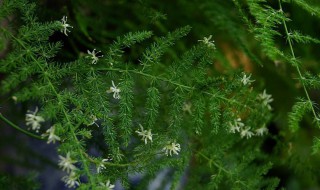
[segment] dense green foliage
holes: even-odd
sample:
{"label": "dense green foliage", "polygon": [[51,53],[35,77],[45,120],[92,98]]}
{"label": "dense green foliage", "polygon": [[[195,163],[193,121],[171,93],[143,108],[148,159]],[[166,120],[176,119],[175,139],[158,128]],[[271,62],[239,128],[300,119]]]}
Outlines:
{"label": "dense green foliage", "polygon": [[[3,76],[0,87],[1,103],[8,110],[20,104],[28,108],[23,110],[27,123],[18,126],[13,122],[16,118],[10,111],[1,111],[2,128],[12,126],[32,138],[58,144],[57,149],[59,160],[52,159],[48,164],[56,163],[67,174],[63,179],[67,186],[82,189],[108,189],[118,180],[125,189],[147,189],[151,180],[155,179],[161,171],[168,170],[170,174],[161,183],[159,189],[163,189],[169,185],[171,189],[304,189],[319,188],[318,164],[320,144],[319,124],[320,118],[317,107],[320,69],[317,65],[319,40],[320,5],[319,1],[288,0],[278,1],[256,0],[244,0],[222,1],[218,0],[136,1],[61,1],[3,0],[0,4],[0,72]],[[30,179],[0,174],[0,186],[9,186],[17,180],[26,184],[26,188],[37,189],[30,184]],[[128,175],[142,173],[142,180],[134,185]],[[7,146],[4,141],[0,141],[1,146]]]}

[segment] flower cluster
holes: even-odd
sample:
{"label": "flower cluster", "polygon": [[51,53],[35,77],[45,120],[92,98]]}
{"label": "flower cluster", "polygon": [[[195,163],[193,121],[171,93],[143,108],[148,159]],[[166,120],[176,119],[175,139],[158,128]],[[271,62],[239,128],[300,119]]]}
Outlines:
{"label": "flower cluster", "polygon": [[[178,155],[181,149],[180,146],[180,144],[175,142],[175,141],[168,142],[168,143],[162,150],[168,157],[168,155],[172,156],[172,153]],[[136,130],[135,132],[140,136],[142,137],[141,139],[146,145],[148,142],[149,139],[152,143],[152,139],[153,133],[152,135],[151,129],[147,130],[145,130],[141,124],[139,124],[140,128],[140,130]]]}
{"label": "flower cluster", "polygon": [[262,136],[268,133],[268,129],[267,129],[264,124],[262,127],[255,130],[255,134],[252,130],[251,132],[251,127],[244,127],[246,126],[242,123],[241,118],[238,118],[232,122],[229,122],[229,131],[230,133],[234,133],[239,132],[241,137],[242,138],[246,137],[247,140],[253,136]]}
{"label": "flower cluster", "polygon": [[56,135],[55,135],[54,131],[55,133],[55,126],[53,126],[47,130],[46,133],[45,133],[40,136],[44,137],[48,137],[48,139],[47,143],[50,144],[51,142],[55,143],[55,141],[60,141],[60,137],[59,137]]}
{"label": "flower cluster", "polygon": [[229,130],[230,133],[234,133],[239,132],[241,137],[241,138],[246,137],[247,139],[252,137],[254,134],[254,133],[250,131],[250,127],[246,127],[246,129],[244,123],[243,124],[241,118],[237,118],[234,122],[229,122],[230,129]]}
{"label": "flower cluster", "polygon": [[38,133],[41,126],[41,124],[40,123],[45,121],[43,117],[39,116],[37,116],[38,109],[37,106],[34,112],[28,110],[28,112],[27,112],[25,120],[26,120],[26,124],[27,126],[31,126],[31,129],[37,132]]}
{"label": "flower cluster", "polygon": [[197,41],[202,42],[210,48],[214,48],[215,50],[215,47],[214,40],[210,41],[212,37],[212,36],[211,34],[208,38],[206,37],[203,38],[203,40],[199,40]]}
{"label": "flower cluster", "polygon": [[67,32],[71,32],[67,29],[69,28],[73,28],[71,25],[67,24],[67,16],[63,16],[63,18],[61,20],[61,27],[62,25],[61,32],[63,33],[67,36],[68,36],[67,33]]}
{"label": "flower cluster", "polygon": [[97,49],[93,49],[91,53],[88,49],[87,52],[87,53],[90,55],[85,57],[88,58],[92,59],[91,65],[92,64],[96,64],[98,62],[99,58],[103,57],[103,55],[98,56],[96,55],[102,51],[96,51],[98,52],[94,51]]}
{"label": "flower cluster", "polygon": [[62,179],[63,183],[64,181],[66,185],[68,188],[73,188],[77,186],[79,186],[79,182],[76,180],[80,177],[74,172],[72,172],[68,175],[63,177]]}
{"label": "flower cluster", "polygon": [[62,180],[63,181],[64,181],[69,188],[74,187],[80,184],[79,183],[78,181],[77,181],[79,177],[76,173],[77,167],[73,165],[78,161],[76,161],[71,159],[70,154],[70,152],[68,152],[66,156],[66,157],[59,155],[60,160],[58,165],[62,168],[63,171],[67,170],[66,171],[69,175],[63,177]]}
{"label": "flower cluster", "polygon": [[163,149],[163,150],[168,157],[168,155],[172,156],[172,152],[173,153],[177,155],[180,154],[177,152],[180,152],[181,148],[180,149],[180,144],[179,144],[174,141],[175,142],[168,143]]}
{"label": "flower cluster", "polygon": [[262,101],[262,102],[264,106],[265,106],[270,110],[272,110],[271,106],[270,105],[270,104],[273,100],[272,96],[266,93],[266,91],[265,89],[261,95],[260,93],[258,98]]}
{"label": "flower cluster", "polygon": [[147,130],[144,130],[142,125],[140,124],[139,124],[141,131],[137,130],[138,131],[134,131],[140,136],[142,136],[142,140],[146,143],[144,144],[147,144],[147,142],[149,139],[152,143],[152,136],[153,134],[151,133],[151,129]]}
{"label": "flower cluster", "polygon": [[230,129],[229,130],[230,133],[240,132],[240,129],[245,125],[241,122],[241,118],[237,118],[234,122],[229,122]]}
{"label": "flower cluster", "polygon": [[[102,160],[98,165],[97,170],[98,175],[101,171],[102,170],[106,169],[105,163],[106,163],[112,160],[113,159],[109,157],[106,159],[102,159]],[[103,182],[98,183],[101,185],[99,186],[104,188],[103,189],[109,190],[113,190],[115,187],[115,185],[111,184],[109,179],[108,181],[107,179],[106,183],[101,183]]]}
{"label": "flower cluster", "polygon": [[250,127],[246,127],[246,128],[241,130],[240,134],[241,138],[246,137],[248,139],[252,137],[253,135],[254,137],[254,133],[251,131],[250,130],[251,128]]}
{"label": "flower cluster", "polygon": [[113,98],[118,99],[122,98],[121,97],[120,94],[121,90],[116,86],[115,85],[113,79],[112,81],[112,85],[108,91],[107,89],[107,93],[113,93]]}

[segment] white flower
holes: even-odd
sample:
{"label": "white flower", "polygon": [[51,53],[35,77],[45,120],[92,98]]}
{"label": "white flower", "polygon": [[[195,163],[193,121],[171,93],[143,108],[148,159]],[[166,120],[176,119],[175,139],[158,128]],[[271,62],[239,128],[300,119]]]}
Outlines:
{"label": "white flower", "polygon": [[231,122],[229,122],[230,129],[229,130],[230,133],[240,132],[240,129],[245,125],[241,122],[241,118],[237,118],[233,123]]}
{"label": "white flower", "polygon": [[243,85],[247,86],[245,85],[250,85],[253,81],[254,83],[254,80],[250,80],[251,74],[247,77],[245,73],[243,73],[243,79],[242,77],[241,81],[243,84]]}
{"label": "white flower", "polygon": [[247,139],[251,138],[254,134],[254,133],[250,131],[250,127],[246,127],[248,128],[241,130],[241,134],[240,132],[241,138],[246,137]]}
{"label": "white flower", "polygon": [[26,115],[26,124],[27,126],[31,125],[32,130],[35,130],[38,134],[40,127],[41,127],[40,122],[44,122],[45,121],[43,117],[39,116],[36,115],[38,111],[38,110],[37,106],[34,112],[30,111],[29,110],[27,114]]}
{"label": "white flower", "polygon": [[60,160],[58,165],[63,168],[62,169],[64,172],[65,170],[69,173],[70,172],[72,172],[77,169],[73,164],[73,163],[77,162],[73,160],[70,158],[70,152],[68,152],[66,157],[64,157],[60,155],[59,156]]}
{"label": "white flower", "polygon": [[60,31],[66,35],[66,37],[67,35],[68,37],[67,32],[71,32],[67,29],[69,28],[67,27],[74,28],[68,24],[67,23],[67,16],[63,16],[62,20],[61,18],[62,29]]}
{"label": "white flower", "polygon": [[140,123],[139,125],[141,129],[141,131],[134,131],[140,136],[142,136],[142,141],[143,139],[146,145],[148,140],[149,139],[152,143],[152,136],[153,134],[151,133],[151,129],[147,130],[144,130],[142,125]]}
{"label": "white flower", "polygon": [[262,127],[255,130],[257,136],[263,136],[263,135],[268,133],[268,129],[264,126],[266,125],[262,126]]}
{"label": "white flower", "polygon": [[115,186],[116,185],[111,184],[109,179],[108,181],[107,179],[106,183],[101,183],[100,181],[100,185],[103,187],[106,187],[106,190],[113,190]]}
{"label": "white flower", "polygon": [[86,56],[87,58],[91,58],[92,60],[91,64],[96,64],[101,56],[102,57],[104,56],[102,55],[98,56],[96,55],[102,51],[99,51],[95,52],[96,49],[93,49],[93,50],[91,53],[88,49],[87,52],[90,56]]}
{"label": "white flower", "polygon": [[259,99],[262,100],[263,105],[266,106],[268,106],[266,107],[270,110],[272,110],[271,106],[269,105],[273,100],[272,96],[266,93],[266,90],[264,90],[262,94],[259,94]]}
{"label": "white flower", "polygon": [[63,177],[61,180],[66,183],[65,185],[69,188],[73,188],[77,186],[79,186],[79,182],[77,181],[78,177],[75,172],[72,171],[69,175]]}
{"label": "white flower", "polygon": [[165,153],[168,157],[168,155],[172,156],[172,152],[177,155],[180,154],[177,152],[180,152],[181,148],[180,149],[180,144],[173,142],[171,143],[170,143],[163,148],[163,151],[165,151]]}
{"label": "white flower", "polygon": [[191,116],[192,112],[191,110],[192,104],[190,102],[185,102],[182,108],[183,111],[189,113]]}
{"label": "white flower", "polygon": [[113,98],[118,99],[120,99],[120,94],[118,94],[122,91],[116,86],[115,85],[113,81],[112,80],[112,85],[108,91],[107,89],[107,93],[113,93]]}
{"label": "white flower", "polygon": [[206,45],[211,48],[215,48],[214,40],[210,41],[212,37],[212,36],[211,34],[208,38],[206,37],[203,38],[203,40],[199,40],[197,41],[202,42]]}
{"label": "white flower", "polygon": [[99,164],[97,168],[97,173],[98,173],[102,172],[100,171],[106,169],[105,165],[103,164],[112,160],[111,158],[106,158],[108,159],[102,159],[102,160]]}
{"label": "white flower", "polygon": [[96,116],[95,115],[91,115],[92,123],[88,124],[88,126],[90,126],[94,124],[98,127],[100,126],[95,122],[98,120]]}
{"label": "white flower", "polygon": [[45,137],[49,136],[48,137],[48,141],[47,142],[48,144],[52,142],[55,143],[56,139],[58,141],[60,141],[60,137],[58,137],[58,136],[54,134],[55,128],[55,126],[53,126],[47,130],[46,133],[45,133],[40,136]]}

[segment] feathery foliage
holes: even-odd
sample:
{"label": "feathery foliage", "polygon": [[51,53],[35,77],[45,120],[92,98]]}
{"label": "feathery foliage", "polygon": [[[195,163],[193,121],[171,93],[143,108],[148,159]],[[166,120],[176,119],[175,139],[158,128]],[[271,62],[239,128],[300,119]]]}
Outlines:
{"label": "feathery foliage", "polygon": [[[311,60],[317,60],[317,55],[308,54],[306,49],[316,47],[320,41],[315,34],[299,26],[300,18],[294,14],[296,9],[312,17],[319,23],[319,4],[300,0],[292,1],[240,0],[226,1],[176,1],[167,5],[163,2],[145,0],[136,2],[124,1],[107,2],[103,1],[57,2],[57,11],[49,1],[5,0],[0,3],[0,64],[1,84],[0,91],[5,107],[22,107],[21,113],[26,114],[26,125],[14,121],[15,116],[1,110],[0,119],[10,126],[25,134],[56,145],[57,156],[49,159],[66,174],[62,180],[67,187],[82,189],[113,189],[115,184],[126,189],[187,189],[275,189],[285,187],[290,188],[287,178],[278,173],[279,168],[287,168],[293,180],[301,179],[298,184],[307,188],[320,185],[316,169],[309,170],[315,163],[320,145],[318,132],[312,133],[305,130],[314,125],[313,132],[319,130],[319,120],[316,94],[319,87],[319,70]],[[31,189],[38,189],[27,179],[8,176],[0,179],[0,186],[11,186],[16,179]],[[305,160],[305,154],[314,156],[305,162],[306,169],[300,160]],[[129,176],[142,174],[137,182]],[[160,183],[157,187],[151,182],[154,178]],[[305,153],[300,146],[308,146]],[[314,143],[308,141],[311,135]],[[300,127],[302,123],[308,127]]]}

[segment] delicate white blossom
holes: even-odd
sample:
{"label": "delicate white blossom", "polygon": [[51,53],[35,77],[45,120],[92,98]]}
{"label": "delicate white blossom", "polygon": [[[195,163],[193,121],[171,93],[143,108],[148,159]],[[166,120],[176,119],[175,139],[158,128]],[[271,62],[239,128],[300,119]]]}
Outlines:
{"label": "delicate white blossom", "polygon": [[229,127],[230,125],[229,132],[231,133],[240,132],[240,129],[245,126],[244,125],[241,121],[241,118],[236,118],[238,119],[234,120],[234,122],[229,122]]}
{"label": "delicate white blossom", "polygon": [[168,155],[172,156],[172,152],[173,153],[177,155],[180,154],[177,152],[180,152],[181,148],[180,149],[180,144],[173,142],[171,143],[170,143],[163,148],[163,151],[165,151],[165,153],[168,157]]}
{"label": "delicate white blossom", "polygon": [[244,72],[243,74],[243,78],[242,76],[241,82],[242,82],[244,86],[249,85],[253,82],[254,82],[254,80],[250,80],[251,74],[247,76]]}
{"label": "delicate white blossom", "polygon": [[270,104],[273,100],[272,96],[266,93],[266,90],[264,90],[262,94],[259,94],[259,99],[262,100],[263,105],[266,106],[267,106],[268,109],[271,110],[273,109],[271,108]]}
{"label": "delicate white blossom", "polygon": [[212,36],[211,34],[208,38],[206,37],[203,38],[203,40],[199,40],[197,41],[202,42],[206,45],[211,48],[215,48],[214,40],[210,41],[212,37]]}
{"label": "delicate white blossom", "polygon": [[92,64],[96,64],[98,62],[99,58],[103,57],[103,55],[98,56],[96,55],[102,51],[96,51],[98,52],[94,51],[97,49],[93,49],[93,50],[91,53],[88,49],[87,52],[90,56],[85,56],[88,58],[92,59],[91,65]]}
{"label": "delicate white blossom", "polygon": [[241,130],[240,136],[241,134],[241,138],[246,137],[248,139],[252,137],[253,135],[254,137],[254,133],[250,131],[250,127],[248,127],[245,129]]}
{"label": "delicate white blossom", "polygon": [[30,125],[32,130],[36,131],[38,133],[41,126],[40,122],[44,122],[45,121],[43,117],[39,116],[36,115],[38,111],[38,110],[37,106],[34,112],[28,110],[28,113],[26,115],[26,125],[28,126]]}
{"label": "delicate white blossom", "polygon": [[69,188],[73,188],[77,186],[79,186],[79,182],[77,181],[78,179],[78,175],[76,173],[72,171],[69,175],[65,176],[61,179],[64,183],[65,181],[65,185]]}
{"label": "delicate white blossom", "polygon": [[140,140],[144,140],[144,141],[146,145],[148,140],[150,140],[152,143],[152,136],[153,134],[151,133],[151,129],[147,130],[144,130],[142,125],[140,124],[139,124],[141,131],[137,130],[138,131],[134,131],[140,136],[142,136],[142,139]]}
{"label": "delicate white blossom", "polygon": [[109,179],[108,181],[107,179],[106,183],[101,183],[100,181],[100,186],[105,187],[106,187],[106,190],[113,190],[115,186],[116,185],[111,184]]}
{"label": "delicate white blossom", "polygon": [[185,102],[183,105],[182,110],[185,112],[189,113],[191,116],[192,113],[192,109],[191,111],[192,105],[190,102]]}
{"label": "delicate white blossom", "polygon": [[87,126],[89,126],[94,124],[98,127],[100,126],[95,122],[98,120],[96,116],[95,115],[91,115],[92,122]]}
{"label": "delicate white blossom", "polygon": [[55,135],[54,131],[55,133],[55,126],[53,126],[47,130],[46,133],[45,133],[40,136],[44,137],[48,137],[48,141],[47,142],[48,144],[52,142],[55,143],[55,141],[60,141],[60,137],[59,137],[56,135]]}
{"label": "delicate white blossom", "polygon": [[73,160],[70,158],[70,152],[68,152],[66,157],[64,157],[60,155],[59,156],[60,160],[58,165],[63,168],[62,169],[64,172],[65,170],[69,173],[77,169],[76,166],[75,166],[72,164],[77,162]]}
{"label": "delicate white blossom", "polygon": [[106,159],[102,159],[102,160],[98,165],[97,169],[97,173],[98,173],[102,172],[100,171],[106,169],[105,165],[103,164],[106,163],[112,160],[112,158],[108,158]]}
{"label": "delicate white blossom", "polygon": [[120,94],[121,90],[116,86],[115,85],[113,79],[112,81],[112,85],[108,91],[107,89],[107,93],[113,93],[113,98],[118,99],[120,99]]}
{"label": "delicate white blossom", "polygon": [[68,36],[67,33],[67,32],[71,32],[68,30],[68,26],[69,28],[73,28],[71,25],[67,24],[67,16],[63,16],[63,18],[61,20],[62,27],[61,32],[65,34],[67,36]]}
{"label": "delicate white blossom", "polygon": [[268,133],[268,129],[264,126],[266,125],[262,126],[262,127],[255,130],[257,136],[263,136],[263,135]]}

